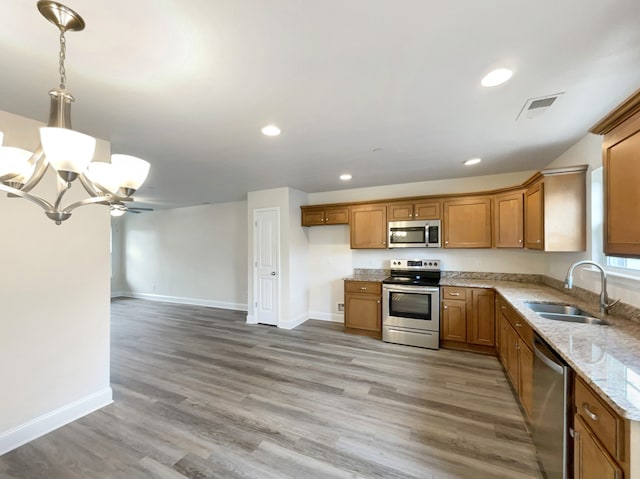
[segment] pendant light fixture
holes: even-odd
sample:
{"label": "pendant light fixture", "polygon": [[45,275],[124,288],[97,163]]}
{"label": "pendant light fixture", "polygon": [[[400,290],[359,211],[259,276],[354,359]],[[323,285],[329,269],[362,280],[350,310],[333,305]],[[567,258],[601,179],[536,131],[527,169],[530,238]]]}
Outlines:
{"label": "pendant light fixture", "polygon": [[[35,152],[2,145],[3,136],[0,131],[0,191],[7,192],[9,197],[20,197],[30,201],[43,208],[47,217],[59,224],[69,218],[74,209],[88,204],[120,205],[133,200],[132,196],[145,180],[149,172],[150,164],[146,161],[132,156],[115,154],[111,156],[111,163],[92,161],[96,144],[95,138],[72,130],[70,110],[74,97],[66,91],[66,72],[65,68],[66,50],[66,32],[84,30],[85,22],[74,10],[54,1],[42,0],[37,2],[37,8],[44,17],[59,28],[60,34],[59,68],[60,80],[59,88],[50,91],[50,115],[47,127],[40,128],[40,145]],[[31,193],[32,189],[41,181],[50,165],[56,173],[57,183],[57,194],[53,202]],[[90,197],[62,207],[63,197],[77,179],[82,185]]]}

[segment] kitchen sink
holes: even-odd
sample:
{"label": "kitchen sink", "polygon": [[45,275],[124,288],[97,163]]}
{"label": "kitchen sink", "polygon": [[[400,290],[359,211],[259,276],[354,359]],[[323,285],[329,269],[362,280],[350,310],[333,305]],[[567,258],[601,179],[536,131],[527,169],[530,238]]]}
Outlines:
{"label": "kitchen sink", "polygon": [[541,312],[537,314],[543,318],[552,320],[570,322],[581,323],[585,324],[608,325],[606,321],[590,316],[583,315],[579,314],[572,314],[550,313]]}
{"label": "kitchen sink", "polygon": [[598,318],[593,317],[590,313],[584,311],[577,307],[565,304],[557,304],[539,303],[527,302],[524,304],[541,317],[547,319],[559,321],[571,322],[589,324],[607,325],[607,322]]}
{"label": "kitchen sink", "polygon": [[565,304],[552,304],[542,303],[526,302],[525,304],[528,308],[537,313],[550,313],[568,315],[575,315],[590,316],[588,313],[574,306],[569,305]]}

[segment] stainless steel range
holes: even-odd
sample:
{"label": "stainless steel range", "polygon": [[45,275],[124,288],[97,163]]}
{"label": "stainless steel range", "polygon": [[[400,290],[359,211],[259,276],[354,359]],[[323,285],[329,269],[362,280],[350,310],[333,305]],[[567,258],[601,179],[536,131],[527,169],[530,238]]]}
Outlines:
{"label": "stainless steel range", "polygon": [[420,347],[435,349],[439,348],[440,313],[439,284],[441,274],[439,260],[398,260],[390,260],[391,276],[383,281],[382,291],[383,295],[382,328],[383,341]]}

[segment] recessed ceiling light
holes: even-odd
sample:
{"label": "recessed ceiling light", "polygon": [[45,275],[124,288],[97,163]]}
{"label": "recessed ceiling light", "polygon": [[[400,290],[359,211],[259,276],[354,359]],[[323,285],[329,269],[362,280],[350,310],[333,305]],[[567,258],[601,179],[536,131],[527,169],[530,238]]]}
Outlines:
{"label": "recessed ceiling light", "polygon": [[347,173],[345,174],[340,175],[340,180],[345,181],[351,180],[352,179],[352,175]]}
{"label": "recessed ceiling light", "polygon": [[464,162],[464,165],[467,166],[474,165],[479,163],[483,160],[480,158],[473,158]]}
{"label": "recessed ceiling light", "polygon": [[506,82],[511,78],[513,73],[511,70],[504,68],[499,68],[488,73],[481,81],[482,86],[491,87],[499,85]]}
{"label": "recessed ceiling light", "polygon": [[281,131],[277,126],[273,125],[267,125],[261,130],[264,135],[269,136],[276,136],[280,135]]}

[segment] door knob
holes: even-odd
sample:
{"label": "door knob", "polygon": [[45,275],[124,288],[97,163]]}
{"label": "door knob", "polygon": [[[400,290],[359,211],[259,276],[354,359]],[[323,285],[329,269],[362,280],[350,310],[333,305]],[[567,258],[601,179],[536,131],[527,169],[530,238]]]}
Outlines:
{"label": "door knob", "polygon": [[275,270],[274,272],[271,272],[272,277],[273,276],[277,275],[276,274]]}

